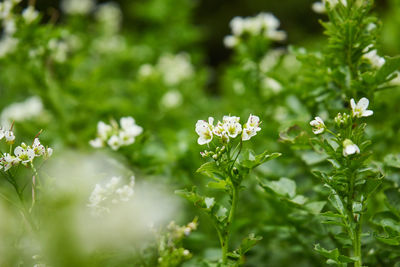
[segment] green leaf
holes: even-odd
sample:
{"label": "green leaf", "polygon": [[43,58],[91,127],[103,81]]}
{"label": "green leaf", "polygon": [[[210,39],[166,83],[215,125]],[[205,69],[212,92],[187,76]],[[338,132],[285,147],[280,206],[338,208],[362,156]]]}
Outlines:
{"label": "green leaf", "polygon": [[207,187],[216,189],[220,189],[225,190],[227,186],[227,184],[225,180],[220,180],[216,182],[209,182],[207,185]]}
{"label": "green leaf", "polygon": [[241,243],[239,250],[238,248],[238,253],[243,256],[244,255],[259,242],[263,238],[260,236],[255,236],[255,234],[251,233],[248,237],[244,238]]}
{"label": "green leaf", "polygon": [[220,177],[222,177],[223,176],[219,168],[216,163],[217,162],[211,161],[213,162],[209,162],[205,163],[198,168],[196,172],[200,173],[208,177],[209,177],[218,181],[220,180],[216,175]]}
{"label": "green leaf", "polygon": [[315,202],[311,202],[306,204],[306,209],[307,209],[313,214],[320,214],[321,211],[326,204],[326,201],[317,201]]}
{"label": "green leaf", "polygon": [[400,218],[400,193],[399,189],[395,188],[391,188],[386,190],[385,189],[384,193],[386,196],[386,203],[390,210],[394,213],[395,213],[398,218]]}
{"label": "green leaf", "polygon": [[375,214],[373,218],[372,217],[371,222],[377,225],[382,227],[387,233],[394,235],[399,235],[400,233],[400,223],[399,221],[392,213],[388,212],[381,212],[376,214]]}
{"label": "green leaf", "polygon": [[380,68],[376,74],[375,79],[376,84],[378,85],[388,81],[388,79],[392,73],[393,74],[396,71],[400,69],[400,56],[395,56],[397,57],[385,57],[385,64]]}
{"label": "green leaf", "polygon": [[394,246],[399,246],[400,244],[400,236],[392,238],[390,237],[384,237],[376,236],[376,239],[386,244]]}
{"label": "green leaf", "polygon": [[296,184],[294,181],[284,177],[277,181],[264,181],[266,182],[260,184],[263,188],[270,192],[276,193],[277,194],[281,196],[285,196],[290,198],[294,198],[296,194]]}
{"label": "green leaf", "polygon": [[385,156],[384,160],[385,164],[391,167],[398,168],[400,168],[400,156],[398,153],[397,155],[393,154],[389,154]]}
{"label": "green leaf", "polygon": [[317,243],[314,247],[314,251],[315,250],[320,254],[328,259],[327,263],[332,262],[337,264],[344,263],[348,263],[355,262],[357,259],[354,257],[350,257],[343,255],[341,255],[338,249],[328,250],[324,248],[323,248],[318,244]]}
{"label": "green leaf", "polygon": [[340,214],[344,215],[345,213],[344,205],[343,204],[340,198],[336,193],[332,193],[328,198],[330,202]]}
{"label": "green leaf", "polygon": [[268,154],[267,155],[268,151],[264,151],[264,152],[256,156],[255,157],[253,153],[250,149],[244,156],[243,160],[241,160],[240,164],[245,168],[252,169],[268,161],[276,158],[282,155],[280,154],[282,153],[276,153]]}

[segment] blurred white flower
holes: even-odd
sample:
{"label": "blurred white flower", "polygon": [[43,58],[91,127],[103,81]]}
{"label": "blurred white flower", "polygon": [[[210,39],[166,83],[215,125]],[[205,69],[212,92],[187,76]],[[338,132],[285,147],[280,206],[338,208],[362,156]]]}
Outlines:
{"label": "blurred white flower", "polygon": [[119,7],[116,3],[110,2],[109,3],[105,3],[98,6],[96,10],[95,16],[97,20],[101,23],[106,33],[111,34],[117,33],[120,29],[122,21],[122,13]]}
{"label": "blurred white flower", "polygon": [[68,14],[75,15],[84,15],[89,13],[94,9],[95,5],[95,4],[94,0],[63,0],[61,3],[61,8],[63,12]]}
{"label": "blurred white flower", "polygon": [[121,184],[121,177],[112,177],[109,182],[104,185],[96,184],[94,189],[89,198],[89,202],[88,207],[90,207],[93,215],[98,216],[109,212],[113,205],[117,204],[120,202],[126,202],[132,199],[134,193],[134,189],[135,179],[132,175],[130,183],[125,185]]}
{"label": "blurred white flower", "polygon": [[33,22],[38,18],[39,14],[39,12],[31,5],[28,6],[28,7],[23,10],[22,15],[23,18],[27,24],[29,24]]}
{"label": "blurred white flower", "polygon": [[372,46],[371,44],[370,46],[366,47],[364,51],[365,53],[362,57],[370,62],[370,63],[374,68],[378,68],[382,67],[385,63],[385,59],[377,54],[377,50],[376,49],[370,50]]}
{"label": "blurred white flower", "polygon": [[165,83],[170,86],[174,86],[180,83],[185,80],[190,79],[194,73],[194,69],[190,61],[190,55],[184,52],[174,55],[170,54],[166,54],[159,58],[158,62],[156,66],[157,69],[161,74]]}
{"label": "blurred white flower", "polygon": [[15,139],[15,135],[14,135],[13,131],[9,130],[4,132],[4,136],[6,140],[6,142],[11,143],[13,143]]}
{"label": "blurred white flower", "polygon": [[355,144],[349,139],[345,139],[343,142],[343,156],[346,157],[350,155],[357,154],[361,153],[359,147]]}
{"label": "blurred white flower", "polygon": [[26,101],[13,103],[8,106],[4,108],[0,116],[1,118],[1,122],[3,126],[10,127],[13,120],[14,121],[19,122],[32,119],[40,116],[43,112],[43,104],[40,98],[36,96],[26,98]]}
{"label": "blurred white flower", "polygon": [[97,148],[103,147],[106,144],[114,150],[118,150],[122,146],[127,146],[132,144],[135,142],[135,138],[143,132],[143,128],[137,125],[135,121],[132,117],[122,117],[120,120],[120,126],[114,121],[112,121],[112,126],[105,123],[101,121],[98,122],[97,127],[97,137],[94,139],[89,141],[89,143],[92,147]]}
{"label": "blurred white flower", "polygon": [[341,3],[345,6],[347,6],[347,0],[323,0],[320,2],[314,2],[312,5],[312,10],[317,13],[322,14],[322,13],[326,13],[326,7],[328,3],[331,8],[335,8],[336,5],[340,3]]}
{"label": "blurred white flower", "polygon": [[281,41],[285,40],[287,36],[286,32],[278,30],[280,23],[278,19],[272,14],[263,12],[253,17],[235,17],[231,20],[230,25],[231,30],[233,35],[229,35],[224,38],[224,43],[226,47],[231,48],[235,46],[239,43],[241,36],[245,34],[249,34],[253,36],[257,36],[261,35],[268,39],[275,41]]}
{"label": "blurred white flower", "polygon": [[65,62],[66,61],[69,50],[70,50],[67,43],[65,41],[61,40],[51,39],[48,44],[48,47],[51,52],[52,57],[56,62],[61,63]]}
{"label": "blurred white flower", "polygon": [[358,103],[355,103],[355,100],[352,98],[350,102],[352,110],[352,113],[353,117],[361,118],[362,117],[367,117],[373,115],[373,111],[371,110],[367,110],[367,109],[369,105],[369,100],[366,98],[364,97],[360,99]]}
{"label": "blurred white flower", "polygon": [[263,87],[267,89],[271,89],[274,93],[277,93],[281,91],[282,90],[282,86],[278,81],[274,79],[269,77],[265,77],[262,81],[262,83]]}
{"label": "blurred white flower", "polygon": [[6,35],[6,36],[0,39],[0,58],[2,58],[6,56],[6,55],[15,51],[17,46],[19,42],[19,40],[17,39]]}
{"label": "blurred white flower", "polygon": [[320,117],[316,116],[315,119],[310,122],[310,124],[313,128],[312,130],[314,134],[319,134],[323,133],[325,129],[325,125],[323,120]]}
{"label": "blurred white flower", "polygon": [[182,104],[183,100],[182,94],[177,90],[171,90],[164,94],[161,100],[161,105],[165,107],[166,108],[171,109],[179,106]]}

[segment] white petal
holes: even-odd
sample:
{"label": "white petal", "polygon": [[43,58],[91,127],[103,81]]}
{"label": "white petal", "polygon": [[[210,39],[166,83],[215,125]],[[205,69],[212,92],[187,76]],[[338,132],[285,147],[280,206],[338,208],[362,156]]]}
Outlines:
{"label": "white petal", "polygon": [[14,153],[17,157],[18,157],[24,153],[25,153],[25,150],[21,147],[19,146],[15,148]]}
{"label": "white petal", "polygon": [[373,111],[371,110],[365,110],[362,115],[363,117],[367,117],[373,115]]}
{"label": "white petal", "polygon": [[354,99],[352,98],[350,101],[351,108],[354,110],[356,108],[356,104]]}
{"label": "white petal", "polygon": [[366,110],[367,109],[369,104],[369,100],[367,98],[363,97],[364,98],[361,98],[357,104],[357,108],[358,107],[363,110]]}

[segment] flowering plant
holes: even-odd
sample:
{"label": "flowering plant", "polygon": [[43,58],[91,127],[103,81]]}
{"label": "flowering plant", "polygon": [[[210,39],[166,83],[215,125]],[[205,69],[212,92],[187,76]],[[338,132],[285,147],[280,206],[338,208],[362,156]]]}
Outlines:
{"label": "flowering plant", "polygon": [[202,158],[211,159],[196,171],[214,180],[207,185],[208,187],[223,191],[229,196],[230,204],[228,208],[219,200],[212,197],[206,197],[198,194],[195,187],[190,191],[182,190],[176,192],[190,201],[198,208],[208,214],[218,234],[222,253],[221,261],[224,266],[228,266],[236,264],[240,264],[244,262],[244,256],[261,238],[252,234],[245,238],[239,248],[230,252],[230,239],[236,211],[238,207],[240,191],[243,189],[242,182],[249,174],[251,170],[264,163],[280,156],[280,153],[267,154],[267,151],[255,156],[251,150],[247,149],[242,153],[244,142],[249,140],[256,135],[261,130],[260,126],[261,122],[258,116],[250,115],[246,123],[242,125],[239,117],[233,116],[224,116],[222,122],[218,121],[214,126],[214,120],[211,116],[208,121],[200,120],[196,124],[195,131],[199,135],[198,144],[203,145],[207,144],[211,150],[201,151]]}

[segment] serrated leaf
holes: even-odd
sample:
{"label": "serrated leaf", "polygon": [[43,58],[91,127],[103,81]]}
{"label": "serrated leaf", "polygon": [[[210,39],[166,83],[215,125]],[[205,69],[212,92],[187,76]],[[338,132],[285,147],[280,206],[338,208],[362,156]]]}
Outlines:
{"label": "serrated leaf", "polygon": [[209,162],[205,163],[198,168],[196,172],[200,173],[213,179],[218,180],[220,180],[214,175],[219,174],[217,175],[222,176],[219,168],[216,163],[217,162],[211,161],[213,162]]}
{"label": "serrated leaf", "polygon": [[317,201],[315,202],[311,202],[306,204],[306,209],[310,211],[311,213],[316,214],[320,214],[321,211],[326,204],[326,201]]}
{"label": "serrated leaf", "polygon": [[246,154],[245,154],[243,158],[240,162],[241,166],[245,168],[252,169],[268,161],[276,158],[282,155],[280,154],[282,153],[276,153],[268,154],[267,155],[268,151],[264,151],[264,152],[256,156],[254,156],[253,152],[249,150],[250,151]]}
{"label": "serrated leaf", "polygon": [[243,239],[239,249],[238,248],[238,253],[242,256],[244,255],[259,242],[263,238],[260,236],[255,236],[255,234],[251,233],[253,234],[249,234],[249,236]]}
{"label": "serrated leaf", "polygon": [[217,182],[209,182],[207,185],[207,187],[217,189],[225,190],[227,185],[226,181],[224,180],[220,180]]}

